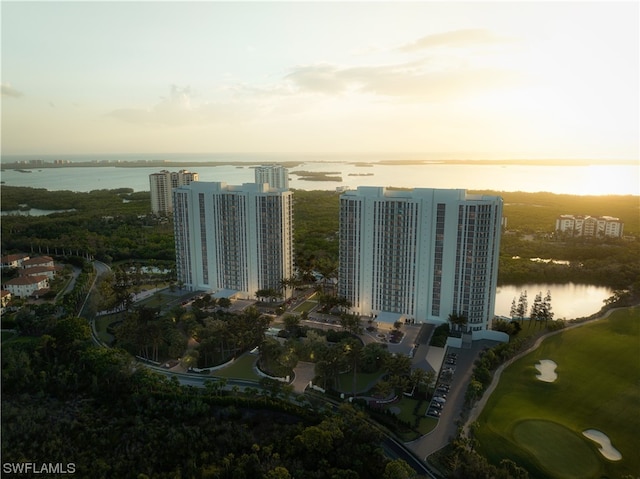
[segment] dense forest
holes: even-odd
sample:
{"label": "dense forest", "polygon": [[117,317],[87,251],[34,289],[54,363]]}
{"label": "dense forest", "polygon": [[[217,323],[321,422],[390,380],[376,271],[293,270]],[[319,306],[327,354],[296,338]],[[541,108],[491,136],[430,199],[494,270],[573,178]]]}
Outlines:
{"label": "dense forest", "polygon": [[78,477],[107,478],[271,478],[405,478],[416,476],[404,461],[387,459],[380,450],[381,433],[352,408],[345,406],[335,413],[323,408],[302,407],[257,389],[225,393],[217,388],[187,388],[132,362],[132,357],[122,350],[97,347],[91,343],[89,328],[83,318],[67,317],[57,321],[39,337],[22,337],[2,344],[2,463],[31,462],[73,464]]}

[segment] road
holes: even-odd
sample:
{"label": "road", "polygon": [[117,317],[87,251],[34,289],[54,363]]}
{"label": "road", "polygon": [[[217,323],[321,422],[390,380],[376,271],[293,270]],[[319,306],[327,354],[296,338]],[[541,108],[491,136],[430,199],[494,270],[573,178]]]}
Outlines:
{"label": "road", "polygon": [[457,421],[464,407],[466,390],[471,378],[474,362],[484,348],[497,345],[496,341],[480,340],[473,343],[470,349],[448,348],[447,353],[454,352],[458,355],[453,376],[447,396],[447,401],[443,409],[437,425],[430,433],[406,444],[417,456],[424,460],[430,455],[448,445],[457,434],[458,430]]}
{"label": "road", "polygon": [[[457,432],[457,427],[455,423],[464,402],[464,395],[471,373],[473,362],[482,348],[487,346],[479,343],[470,350],[458,350],[458,368],[461,374],[455,375],[449,396],[451,401],[446,405],[442,416],[437,427],[429,434],[411,443],[401,444],[393,438],[385,433],[383,448],[388,456],[394,458],[401,458],[411,465],[416,472],[431,477],[435,477],[426,466],[426,457],[432,453],[447,445]],[[139,362],[139,363],[166,377],[176,377],[181,385],[195,387],[204,387],[205,381],[215,381],[216,377],[185,373],[178,373],[150,364]],[[418,325],[412,326],[406,325],[405,329],[407,334],[401,343],[395,346],[405,354],[412,349],[420,328]],[[227,379],[225,391],[237,386],[241,391],[251,387],[260,389],[260,383],[255,381],[236,379]],[[94,262],[96,269],[96,280],[101,275],[110,271],[109,265],[98,262]],[[323,327],[327,329],[341,329],[340,325],[330,324],[320,321],[313,321],[315,327]],[[106,347],[99,339],[95,330],[94,320],[91,320],[91,329],[94,342],[99,346]],[[328,398],[324,399],[329,402]]]}

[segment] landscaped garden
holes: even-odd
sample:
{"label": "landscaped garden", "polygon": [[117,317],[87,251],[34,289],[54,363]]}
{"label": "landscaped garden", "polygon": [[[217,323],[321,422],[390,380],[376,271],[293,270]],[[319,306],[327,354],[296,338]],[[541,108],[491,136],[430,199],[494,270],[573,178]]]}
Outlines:
{"label": "landscaped garden", "polygon": [[[539,348],[515,362],[502,373],[498,388],[494,391],[474,428],[480,452],[496,465],[504,458],[510,458],[529,471],[531,477],[567,478],[634,477],[640,469],[640,459],[636,453],[640,448],[640,440],[637,432],[640,428],[640,417],[636,408],[640,401],[640,365],[638,361],[638,346],[640,339],[640,307],[615,311],[610,317],[546,338]],[[552,371],[558,376],[545,375],[540,370],[546,359],[552,361],[558,366]],[[601,434],[599,441],[588,439],[583,433],[590,430]]]}

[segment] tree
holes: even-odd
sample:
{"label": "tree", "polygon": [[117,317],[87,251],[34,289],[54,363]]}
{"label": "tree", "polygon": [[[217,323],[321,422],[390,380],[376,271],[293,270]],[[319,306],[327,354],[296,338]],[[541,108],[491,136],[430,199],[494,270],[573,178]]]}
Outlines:
{"label": "tree", "polygon": [[544,320],[546,325],[548,321],[553,319],[554,313],[552,312],[551,301],[551,295],[549,289],[544,299],[541,304],[540,313],[540,320]]}
{"label": "tree", "polygon": [[516,313],[517,313],[517,317],[522,321],[526,314],[528,310],[527,292],[525,291],[520,294],[520,296],[518,302]]}
{"label": "tree", "polygon": [[514,296],[512,303],[510,311],[510,315],[511,319],[513,319],[517,317],[517,311],[518,311],[516,303],[516,299]]}
{"label": "tree", "polygon": [[372,373],[378,371],[385,360],[389,353],[380,343],[372,342],[364,346],[361,356],[361,370],[365,373]]}
{"label": "tree", "polygon": [[320,352],[321,356],[320,360],[316,363],[315,370],[317,375],[322,379],[324,388],[327,389],[327,385],[333,388],[339,373],[345,369],[345,356],[343,352],[340,348],[332,347],[324,349]]}
{"label": "tree", "polygon": [[411,479],[416,477],[416,473],[410,465],[401,459],[397,459],[390,461],[386,464],[384,472],[383,479]]}
{"label": "tree", "polygon": [[340,317],[340,323],[343,329],[344,330],[352,334],[358,334],[362,333],[362,328],[360,322],[360,316],[354,313],[354,314],[343,313]]}
{"label": "tree", "polygon": [[424,391],[425,397],[429,386],[434,382],[435,376],[435,372],[430,370],[428,372],[423,369],[419,368],[415,368],[411,370],[410,381],[414,388],[416,392],[420,392]]}
{"label": "tree", "polygon": [[456,327],[452,329],[459,330],[461,333],[468,322],[466,317],[464,314],[460,314],[456,312],[450,313],[448,318],[450,323]]}
{"label": "tree", "polygon": [[539,293],[535,296],[534,300],[530,313],[530,322],[532,321],[536,321],[541,319],[542,297],[541,293]]}
{"label": "tree", "polygon": [[353,396],[355,399],[357,393],[356,388],[357,380],[357,366],[361,356],[363,348],[360,340],[354,338],[348,340],[343,343],[344,353],[351,366],[353,375]]}
{"label": "tree", "polygon": [[300,319],[297,315],[287,314],[282,318],[285,326],[285,330],[292,336],[297,337],[300,329]]}

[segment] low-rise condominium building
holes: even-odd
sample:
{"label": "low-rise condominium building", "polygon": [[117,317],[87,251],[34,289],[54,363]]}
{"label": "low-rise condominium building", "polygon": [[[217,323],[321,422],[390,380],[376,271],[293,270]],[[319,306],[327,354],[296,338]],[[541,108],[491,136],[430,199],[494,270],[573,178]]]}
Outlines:
{"label": "low-rise condominium building", "polygon": [[555,229],[557,233],[577,237],[592,237],[596,238],[611,237],[615,237],[619,238],[623,236],[624,224],[619,218],[608,216],[595,217],[586,215],[560,215],[556,220]]}

